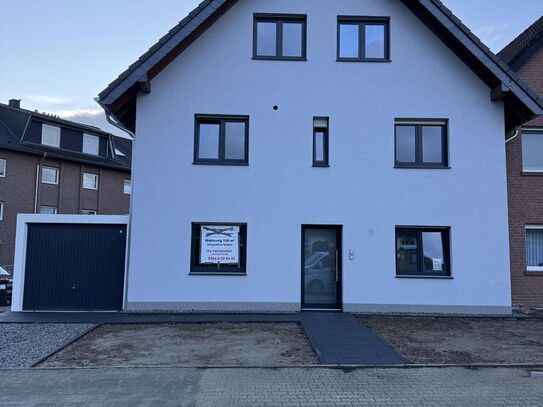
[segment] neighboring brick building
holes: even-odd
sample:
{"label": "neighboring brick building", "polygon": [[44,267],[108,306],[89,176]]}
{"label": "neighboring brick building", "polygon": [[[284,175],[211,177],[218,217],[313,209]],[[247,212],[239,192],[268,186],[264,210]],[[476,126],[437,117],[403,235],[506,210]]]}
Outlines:
{"label": "neighboring brick building", "polygon": [[[543,116],[524,125],[519,133],[507,143],[507,164],[510,228],[510,243],[512,294],[513,305],[527,307],[543,307]],[[543,97],[543,16],[500,52],[499,55],[534,91]]]}
{"label": "neighboring brick building", "polygon": [[17,213],[102,214],[121,214],[129,212],[131,186],[130,173],[132,144],[130,140],[117,137],[103,131],[98,128],[64,120],[57,117],[21,109],[19,100],[11,100],[9,105],[0,104],[0,265],[10,270],[13,262],[16,222]]}

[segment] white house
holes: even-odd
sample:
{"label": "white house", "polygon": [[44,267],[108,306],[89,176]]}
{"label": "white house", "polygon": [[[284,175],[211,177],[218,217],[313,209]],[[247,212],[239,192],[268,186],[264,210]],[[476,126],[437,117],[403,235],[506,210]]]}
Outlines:
{"label": "white house", "polygon": [[410,311],[425,312],[505,313],[511,308],[504,134],[543,111],[539,99],[437,0],[206,0],[99,95],[99,102],[112,117],[136,134],[133,168],[133,196],[125,306],[127,310],[294,311],[302,309],[333,309],[370,312]]}

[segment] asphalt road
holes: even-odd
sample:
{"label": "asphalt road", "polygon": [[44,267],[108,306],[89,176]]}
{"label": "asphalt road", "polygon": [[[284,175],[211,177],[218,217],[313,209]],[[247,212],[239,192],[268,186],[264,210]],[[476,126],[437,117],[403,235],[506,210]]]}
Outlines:
{"label": "asphalt road", "polygon": [[57,369],[0,370],[0,405],[81,406],[194,406],[198,407],[293,406],[428,406],[543,406],[543,377],[534,378],[524,369],[503,368],[481,369],[448,368],[368,369],[349,370],[318,368],[292,368],[270,369],[241,368],[237,369],[152,368]]}

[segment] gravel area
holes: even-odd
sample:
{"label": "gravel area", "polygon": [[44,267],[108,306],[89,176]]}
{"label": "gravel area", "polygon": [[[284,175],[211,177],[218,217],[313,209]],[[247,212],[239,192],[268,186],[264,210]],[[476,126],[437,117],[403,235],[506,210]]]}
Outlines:
{"label": "gravel area", "polygon": [[8,323],[0,323],[0,336],[1,340],[0,349],[0,368],[29,368],[39,360],[52,352],[73,341],[74,339],[94,326],[96,324],[68,324],[46,323],[18,324]]}

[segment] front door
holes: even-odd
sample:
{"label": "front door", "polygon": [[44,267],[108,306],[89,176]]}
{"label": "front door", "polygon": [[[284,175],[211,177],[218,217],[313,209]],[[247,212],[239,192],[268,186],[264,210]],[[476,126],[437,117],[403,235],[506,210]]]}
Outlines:
{"label": "front door", "polygon": [[324,226],[304,225],[302,229],[302,309],[326,309],[341,310],[341,294],[342,290],[341,277],[341,226]]}

